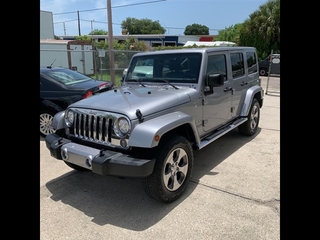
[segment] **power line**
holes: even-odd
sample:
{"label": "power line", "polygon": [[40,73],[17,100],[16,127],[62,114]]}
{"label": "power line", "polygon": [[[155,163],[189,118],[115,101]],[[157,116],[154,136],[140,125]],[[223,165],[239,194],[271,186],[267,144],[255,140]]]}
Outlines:
{"label": "power line", "polygon": [[[78,21],[77,19],[72,19],[74,20],[70,20],[58,22],[54,22],[53,24],[58,24],[67,22],[71,22]],[[167,27],[167,26],[164,28],[170,29],[185,30],[185,26],[184,28],[182,27]],[[95,23],[105,24],[109,24],[106,22],[96,21],[95,19]],[[223,29],[213,29],[209,28],[209,30],[214,31],[225,30]],[[80,19],[80,21],[87,22],[91,22],[91,20]],[[121,26],[121,24],[119,23],[114,23],[114,22],[111,24]]]}
{"label": "power line", "polygon": [[[55,22],[52,24],[57,24],[67,22],[71,22],[78,21],[78,19],[74,19],[72,20],[68,20],[59,22]],[[103,24],[109,24],[106,22],[96,21],[96,20],[93,22]],[[81,20],[80,21],[89,22],[93,21],[91,20],[79,19]],[[122,25],[119,23],[111,23],[114,25]]]}
{"label": "power line", "polygon": [[[127,5],[112,6],[111,8],[127,7],[128,6],[140,5],[145,4],[158,2],[165,1],[167,0],[154,0],[156,1],[151,1],[142,3],[126,4]],[[86,12],[91,11],[104,10],[108,8],[106,7],[102,8],[91,9],[85,10],[81,10],[78,12]],[[56,13],[53,13],[53,15],[59,15],[66,14],[75,13],[78,11],[74,11],[70,12]]]}
{"label": "power line", "polygon": [[55,22],[52,24],[64,23],[65,22],[69,22],[78,21],[78,19],[74,19],[72,20],[68,20],[59,22]]}
{"label": "power line", "polygon": [[[83,10],[69,12],[57,13],[53,13],[53,15],[58,15],[75,13],[84,12],[94,11],[103,10],[107,9],[107,7],[102,7],[104,8],[99,8]],[[117,8],[131,6],[146,4],[151,3],[166,1],[167,0],[154,0],[156,1],[152,1],[140,3],[136,3],[123,5],[113,6],[110,8]],[[70,20],[61,22],[57,22],[53,24],[59,23],[75,21],[84,21],[91,22],[91,20],[87,20],[80,19],[76,20]],[[183,30],[186,28],[178,27],[165,27],[168,29],[174,29]],[[215,31],[224,30],[222,29],[210,29],[208,30]],[[94,21],[98,23],[109,24],[106,22],[102,22]],[[117,23],[116,23],[112,23],[112,25],[122,25]]]}

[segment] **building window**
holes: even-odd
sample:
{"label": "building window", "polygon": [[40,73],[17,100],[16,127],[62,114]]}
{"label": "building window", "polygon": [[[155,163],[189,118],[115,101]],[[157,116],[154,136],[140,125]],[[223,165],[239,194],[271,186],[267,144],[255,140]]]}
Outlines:
{"label": "building window", "polygon": [[164,46],[176,46],[176,42],[171,42],[173,41],[168,42],[170,41],[165,41],[164,44]]}
{"label": "building window", "polygon": [[162,46],[162,42],[151,42],[151,47],[157,47]]}

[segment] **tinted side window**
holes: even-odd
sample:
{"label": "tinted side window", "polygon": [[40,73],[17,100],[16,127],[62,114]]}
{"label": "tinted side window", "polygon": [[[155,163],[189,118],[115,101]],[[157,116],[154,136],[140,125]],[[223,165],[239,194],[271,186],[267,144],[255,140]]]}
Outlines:
{"label": "tinted side window", "polygon": [[236,78],[244,75],[244,65],[243,54],[241,53],[231,53],[231,60],[232,70],[233,78]]}
{"label": "tinted side window", "polygon": [[255,52],[247,52],[246,54],[247,60],[248,70],[248,74],[250,74],[254,73],[258,71],[257,68],[257,58]]}
{"label": "tinted side window", "polygon": [[40,90],[43,91],[57,91],[61,88],[58,85],[46,79],[42,76],[40,76]]}
{"label": "tinted side window", "polygon": [[213,55],[208,57],[207,75],[216,73],[223,74],[226,81],[227,77],[226,62],[226,56],[223,54],[219,54],[221,55]]}

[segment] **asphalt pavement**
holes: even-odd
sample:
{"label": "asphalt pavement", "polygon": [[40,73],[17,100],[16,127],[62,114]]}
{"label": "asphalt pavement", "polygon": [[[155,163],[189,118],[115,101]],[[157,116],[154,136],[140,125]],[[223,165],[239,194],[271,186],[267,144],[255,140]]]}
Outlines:
{"label": "asphalt pavement", "polygon": [[215,240],[275,240],[280,239],[280,78],[276,77],[271,78],[261,77],[263,87],[267,92],[261,112],[258,133],[252,137],[243,137],[235,129],[196,153],[192,179],[185,193],[180,199],[170,204],[158,203],[145,195],[140,179],[122,179],[97,175],[90,172],[78,172],[69,168],[66,164],[51,157],[45,145],[44,139],[40,137],[40,240],[98,240],[102,239],[111,240],[139,240],[143,239],[162,240],[170,239]]}

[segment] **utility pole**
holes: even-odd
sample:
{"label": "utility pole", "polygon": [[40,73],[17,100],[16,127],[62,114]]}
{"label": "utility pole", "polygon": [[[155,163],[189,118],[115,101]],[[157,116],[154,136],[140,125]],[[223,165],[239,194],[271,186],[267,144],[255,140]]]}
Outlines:
{"label": "utility pole", "polygon": [[113,38],[112,18],[111,4],[111,0],[107,0],[107,7],[108,25],[108,30],[109,48],[109,55],[110,77],[113,84],[115,87],[115,77],[114,60],[113,43],[114,39]]}
{"label": "utility pole", "polygon": [[65,22],[63,22],[64,32],[65,37],[66,35],[66,31]]}
{"label": "utility pole", "polygon": [[93,30],[93,24],[94,20],[91,20],[91,33]]}
{"label": "utility pole", "polygon": [[78,19],[78,26],[79,36],[81,36],[80,25],[80,20],[79,11],[77,11]]}

